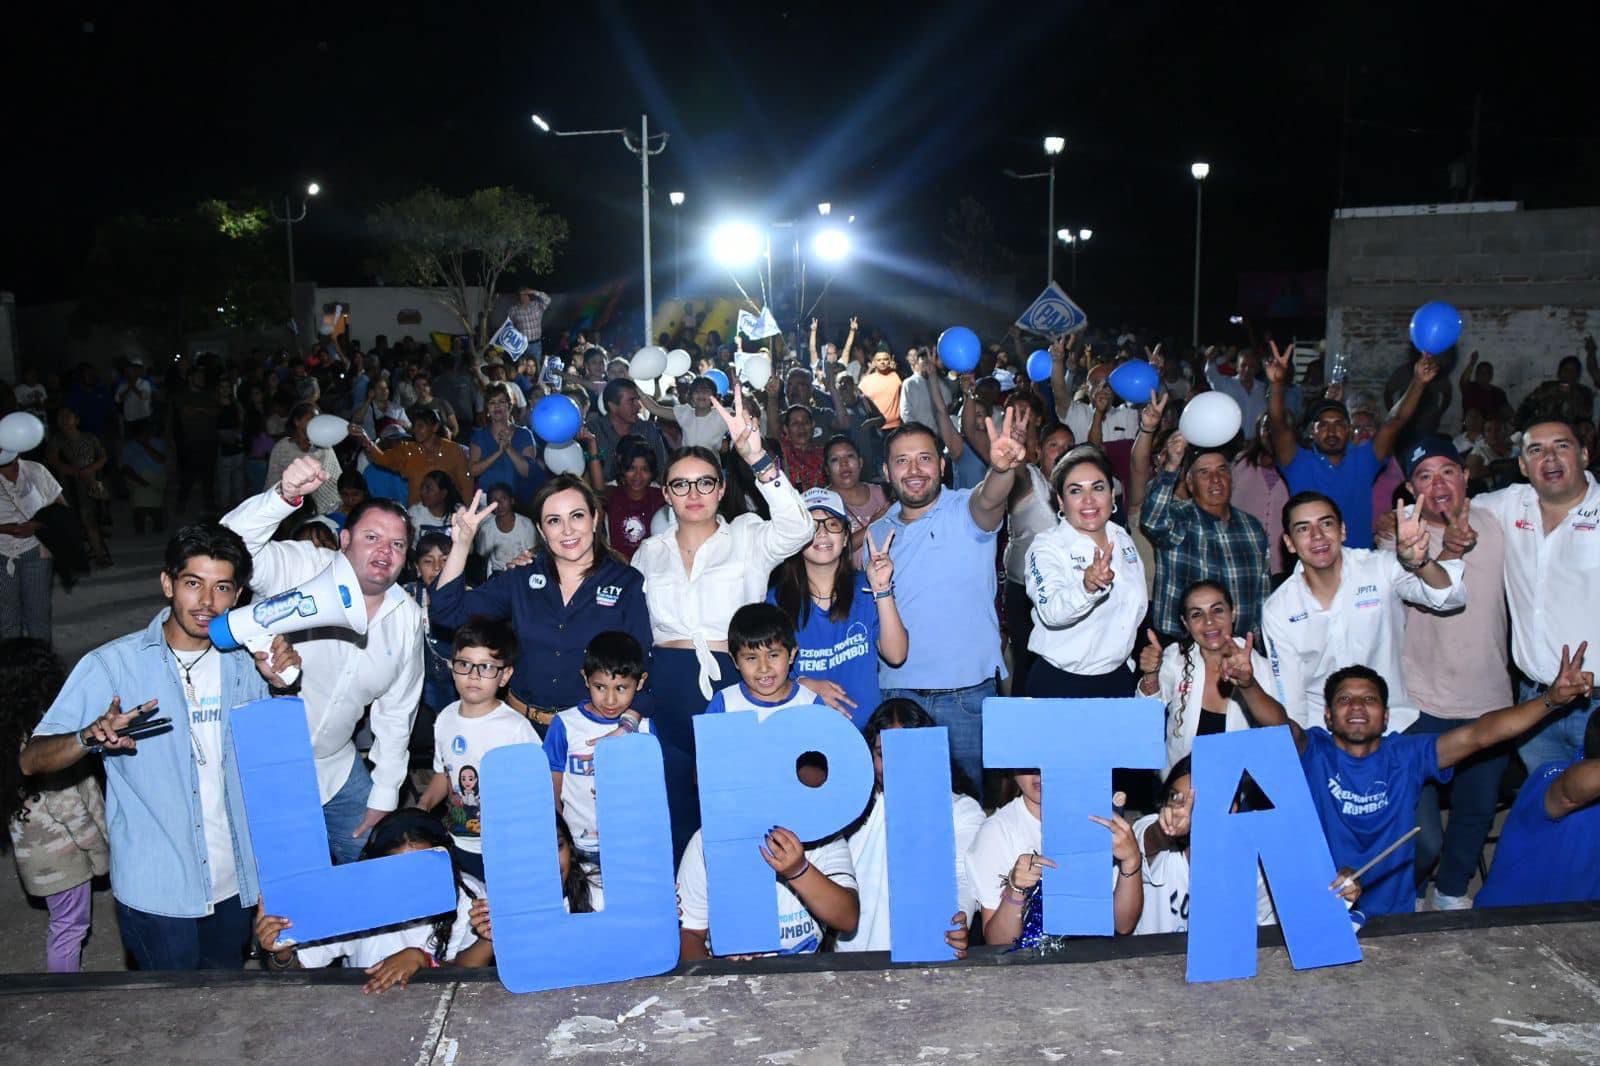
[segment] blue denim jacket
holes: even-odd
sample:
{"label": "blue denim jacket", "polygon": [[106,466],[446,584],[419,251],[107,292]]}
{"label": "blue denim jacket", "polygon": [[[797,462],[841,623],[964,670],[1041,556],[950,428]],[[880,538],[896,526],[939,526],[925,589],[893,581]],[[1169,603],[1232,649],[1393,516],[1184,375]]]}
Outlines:
{"label": "blue denim jacket", "polygon": [[[105,713],[114,695],[126,710],[157,698],[157,714],[172,719],[172,731],[140,741],[134,754],[105,755],[107,821],[110,834],[112,895],[129,908],[169,917],[196,918],[211,914],[211,883],[201,801],[186,704],[177,668],[161,630],[170,612],[163,609],[144,630],[121,637],[86,654],[74,668],[57,698],[34,733],[41,736],[80,731]],[[224,790],[232,834],[241,905],[251,907],[258,900],[258,884],[228,717],[232,708],[270,695],[248,651],[220,653],[224,736]]]}

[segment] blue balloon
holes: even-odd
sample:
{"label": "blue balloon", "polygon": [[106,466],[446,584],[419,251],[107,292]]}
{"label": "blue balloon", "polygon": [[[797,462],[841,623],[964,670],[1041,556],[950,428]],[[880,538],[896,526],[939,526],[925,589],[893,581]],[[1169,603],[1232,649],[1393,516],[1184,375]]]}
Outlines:
{"label": "blue balloon", "polygon": [[981,352],[981,345],[977,334],[967,327],[953,326],[942,332],[937,343],[937,350],[940,359],[946,368],[958,374],[972,372],[977,367]]}
{"label": "blue balloon", "polygon": [[550,395],[538,401],[532,413],[532,426],[539,438],[549,444],[564,445],[575,439],[581,425],[581,413],[576,403],[565,395]]}
{"label": "blue balloon", "polygon": [[716,386],[718,396],[726,396],[730,389],[730,383],[726,373],[719,369],[713,368],[706,372],[704,376],[713,382]]}
{"label": "blue balloon", "polygon": [[1131,404],[1143,404],[1149,402],[1159,384],[1159,375],[1153,366],[1141,360],[1129,360],[1114,368],[1107,380],[1114,392],[1125,401]]}
{"label": "blue balloon", "polygon": [[1027,376],[1031,381],[1038,382],[1049,380],[1051,373],[1051,358],[1049,352],[1041,348],[1032,352],[1029,356],[1026,363]]}
{"label": "blue balloon", "polygon": [[1453,347],[1459,338],[1462,328],[1461,314],[1451,305],[1436,300],[1423,305],[1413,314],[1410,324],[1410,337],[1413,344],[1419,351],[1429,355],[1437,355]]}

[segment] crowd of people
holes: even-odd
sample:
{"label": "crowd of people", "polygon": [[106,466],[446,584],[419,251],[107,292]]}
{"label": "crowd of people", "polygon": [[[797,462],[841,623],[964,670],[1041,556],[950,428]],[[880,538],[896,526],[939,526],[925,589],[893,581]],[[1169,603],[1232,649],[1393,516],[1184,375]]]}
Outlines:
{"label": "crowd of people", "polygon": [[[880,786],[858,820],[834,838],[806,841],[779,824],[763,840],[783,952],[880,951],[890,945],[880,737],[889,728],[947,729],[961,909],[944,932],[951,946],[1041,944],[1044,870],[1039,768],[983,766],[984,699],[1151,696],[1166,706],[1166,771],[1120,773],[1107,819],[1117,934],[1187,929],[1192,747],[1197,736],[1284,724],[1291,732],[1340,877],[1330,888],[1367,916],[1600,897],[1600,729],[1587,657],[1600,578],[1600,508],[1593,398],[1573,357],[1515,408],[1476,352],[1461,362],[1459,414],[1445,358],[1419,356],[1397,370],[1382,405],[1269,341],[1165,356],[1160,345],[1059,338],[1048,347],[1049,374],[1031,381],[1017,333],[986,348],[972,373],[950,373],[934,347],[864,337],[853,318],[842,342],[754,353],[704,337],[684,378],[635,382],[626,360],[582,339],[546,356],[541,336],[522,358],[326,339],[310,354],[178,362],[160,379],[130,359],[113,387],[85,366],[63,382],[28,372],[11,397],[51,425],[38,458],[0,453],[0,748],[0,804],[26,889],[48,901],[51,970],[77,969],[93,879],[109,869],[123,946],[140,969],[237,968],[254,952],[267,968],[362,966],[376,992],[431,966],[493,964],[492,897],[483,880],[479,767],[496,746],[542,743],[551,769],[564,904],[576,913],[605,907],[593,753],[607,738],[648,730],[663,750],[685,960],[713,952],[695,770],[694,717],[822,704],[852,719],[873,752]],[[276,692],[304,700],[330,856],[341,863],[437,846],[450,852],[460,892],[455,912],[326,944],[300,945],[259,887],[228,725],[230,709]],[[111,502],[128,501],[136,533],[199,507],[169,538],[159,576],[166,602],[145,627],[88,653],[69,669],[51,649],[49,595],[69,540],[87,565],[111,565]],[[300,586],[342,555],[357,578],[368,620],[364,636],[319,628],[252,654],[213,646],[208,625],[237,604]],[[555,471],[530,412],[552,393],[579,407],[581,469]],[[1178,428],[1185,403],[1212,390],[1238,403],[1242,432],[1229,444],[1192,446]],[[1109,383],[1117,365],[1141,358],[1162,383],[1145,403],[1127,403]],[[1510,803],[1492,865],[1473,899],[1498,809]],[[1271,803],[1247,779],[1232,802],[1241,811]],[[1416,826],[1423,832],[1357,878],[1350,876]],[[1260,883],[1258,918],[1276,922],[1269,884]],[[343,425],[334,443],[312,427],[326,413]],[[800,779],[818,784],[827,768],[800,761]]]}

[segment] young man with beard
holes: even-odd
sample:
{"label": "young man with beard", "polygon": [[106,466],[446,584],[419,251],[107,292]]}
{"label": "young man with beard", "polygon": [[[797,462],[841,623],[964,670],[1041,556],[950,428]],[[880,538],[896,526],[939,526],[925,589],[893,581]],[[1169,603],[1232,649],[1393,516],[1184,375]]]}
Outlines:
{"label": "young man with beard", "polygon": [[251,575],[251,558],[238,535],[213,522],[183,527],[167,545],[160,583],[168,604],[147,626],[84,655],[21,754],[21,771],[35,777],[59,772],[102,750],[110,818],[112,887],[123,945],[141,970],[239,969],[248,948],[259,887],[229,729],[231,709],[267,696],[283,670],[301,660],[282,636],[274,639],[271,653],[221,652],[210,643],[209,622],[234,606]]}
{"label": "young man with beard", "polygon": [[951,756],[974,783],[982,782],[982,699],[996,694],[996,681],[1003,667],[998,620],[994,608],[996,596],[995,537],[1005,517],[1015,469],[1026,459],[1015,408],[1009,408],[1000,427],[989,418],[990,450],[989,472],[974,490],[944,490],[941,483],[944,463],[934,430],[923,424],[907,422],[885,439],[885,474],[899,501],[870,528],[873,543],[889,544],[896,577],[889,593],[895,594],[905,626],[913,636],[907,660],[896,668],[880,664],[882,698],[908,697],[949,730]]}
{"label": "young man with beard", "polygon": [[902,424],[901,391],[903,381],[897,372],[894,356],[886,342],[880,342],[872,356],[867,369],[860,381],[860,392],[883,414],[883,432],[892,432]]}
{"label": "young man with beard", "polygon": [[[394,502],[372,496],[351,511],[339,536],[340,551],[355,572],[369,621],[364,637],[338,627],[319,628],[304,635],[298,646],[305,663],[302,689],[330,848],[336,862],[356,861],[372,827],[398,805],[398,791],[406,775],[412,726],[422,692],[424,615],[420,605],[396,585],[414,536],[407,511]],[[242,537],[253,558],[250,586],[257,596],[271,596],[304,584],[332,564],[336,553],[304,541],[272,542],[277,526],[328,477],[314,456],[301,456],[286,468],[279,483],[237,505],[222,521]],[[352,736],[370,704],[372,772],[355,748]]]}
{"label": "young man with beard", "polygon": [[1419,358],[1413,366],[1410,385],[1387,421],[1376,432],[1370,443],[1351,444],[1351,415],[1343,403],[1327,398],[1312,405],[1308,420],[1312,448],[1302,447],[1288,411],[1285,392],[1292,373],[1293,343],[1281,352],[1272,342],[1272,357],[1266,369],[1269,386],[1269,421],[1274,456],[1292,494],[1315,490],[1335,500],[1344,518],[1344,544],[1350,548],[1371,548],[1373,524],[1372,485],[1394,450],[1400,431],[1416,411],[1426,387],[1439,373],[1439,365],[1433,358]]}
{"label": "young man with beard", "polygon": [[[1590,458],[1571,423],[1547,417],[1525,427],[1518,467],[1529,482],[1475,497],[1473,506],[1493,516],[1506,537],[1504,579],[1511,620],[1513,660],[1526,679],[1520,694],[1527,699],[1555,681],[1559,660],[1558,650],[1564,643],[1600,641],[1600,618],[1594,607],[1600,600],[1600,485],[1586,470]],[[1593,702],[1587,699],[1570,704],[1564,713],[1522,744],[1520,754],[1530,771],[1547,762],[1573,758],[1582,750],[1583,734]]]}
{"label": "young man with beard", "polygon": [[[1591,696],[1594,674],[1582,669],[1586,644],[1571,652],[1564,646],[1555,680],[1544,696],[1492,712],[1443,733],[1418,736],[1389,734],[1389,689],[1380,673],[1355,664],[1335,672],[1325,681],[1323,726],[1305,727],[1286,716],[1274,721],[1271,708],[1257,717],[1260,726],[1289,725],[1336,867],[1358,869],[1403,836],[1413,823],[1417,794],[1425,781],[1449,782],[1453,768],[1474,754],[1508,741],[1535,726],[1564,703]],[[1409,841],[1362,877],[1361,910],[1369,916],[1413,912],[1415,846]]]}
{"label": "young man with beard", "polygon": [[1300,561],[1286,581],[1266,600],[1262,628],[1278,691],[1276,695],[1292,719],[1309,728],[1322,704],[1325,679],[1341,668],[1362,664],[1377,671],[1397,700],[1394,729],[1403,731],[1417,719],[1401,662],[1407,601],[1443,611],[1461,607],[1467,602],[1461,560],[1435,560],[1430,553],[1428,533],[1420,517],[1396,509],[1397,541],[1394,552],[1344,547],[1346,532],[1337,502],[1319,493],[1305,492],[1293,496],[1284,508],[1285,545]]}

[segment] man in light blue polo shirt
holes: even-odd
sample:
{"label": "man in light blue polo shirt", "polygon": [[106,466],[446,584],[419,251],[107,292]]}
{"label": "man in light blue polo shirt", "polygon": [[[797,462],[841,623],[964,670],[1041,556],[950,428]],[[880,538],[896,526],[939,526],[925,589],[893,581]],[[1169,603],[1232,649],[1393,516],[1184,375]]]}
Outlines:
{"label": "man in light blue polo shirt", "polygon": [[279,672],[299,659],[281,636],[274,639],[272,655],[220,651],[209,641],[209,621],[233,607],[250,578],[251,558],[240,536],[218,523],[202,523],[181,528],[167,546],[161,582],[170,605],[142,629],[88,652],[77,664],[22,753],[21,767],[28,776],[60,772],[94,751],[105,750],[111,881],[123,944],[141,970],[240,969],[247,953],[258,894],[256,871],[229,730],[232,708],[268,696],[268,681],[279,684]]}
{"label": "man in light blue polo shirt", "polygon": [[875,543],[887,545],[894,564],[896,600],[910,639],[907,660],[897,667],[880,664],[882,697],[907,697],[922,706],[938,724],[948,728],[952,759],[980,790],[983,782],[981,712],[983,699],[996,694],[996,680],[1003,668],[998,621],[995,611],[996,583],[995,537],[1005,515],[1016,468],[1024,461],[1024,445],[1012,436],[1018,408],[1007,408],[1002,427],[989,417],[990,469],[975,489],[946,491],[941,484],[944,462],[933,429],[914,421],[903,424],[885,439],[885,474],[900,500],[871,528]]}

